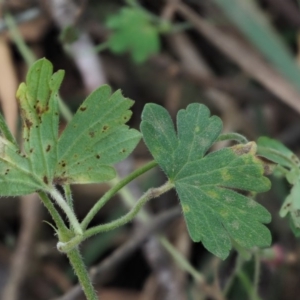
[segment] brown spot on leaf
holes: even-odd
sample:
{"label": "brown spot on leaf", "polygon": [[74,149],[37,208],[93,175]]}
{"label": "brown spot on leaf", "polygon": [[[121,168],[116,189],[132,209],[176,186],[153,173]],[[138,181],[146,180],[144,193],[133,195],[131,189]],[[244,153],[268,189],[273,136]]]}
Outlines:
{"label": "brown spot on leaf", "polygon": [[97,159],[100,159],[100,155],[98,153],[96,156]]}
{"label": "brown spot on leaf", "polygon": [[43,178],[44,183],[47,184],[48,184],[48,179],[45,175]]}
{"label": "brown spot on leaf", "polygon": [[85,111],[87,108],[88,107],[82,106],[78,109],[80,109],[80,111]]}
{"label": "brown spot on leaf", "polygon": [[109,126],[105,125],[104,125],[102,129],[102,132],[106,132],[108,130]]}
{"label": "brown spot on leaf", "polygon": [[53,183],[56,184],[61,185],[65,184],[68,180],[67,178],[62,176],[63,177],[57,177],[53,179]]}
{"label": "brown spot on leaf", "polygon": [[127,150],[123,148],[121,151],[123,153],[127,152],[125,151]]}
{"label": "brown spot on leaf", "polygon": [[92,139],[95,135],[95,132],[94,131],[90,131],[89,134]]}
{"label": "brown spot on leaf", "polygon": [[42,114],[43,114],[49,110],[49,106],[48,105],[45,107],[40,106],[39,103],[41,101],[38,101],[37,106],[36,104],[35,110],[37,114],[39,117],[39,118],[41,122],[41,118],[40,118]]}
{"label": "brown spot on leaf", "polygon": [[25,121],[25,125],[29,130],[33,124],[30,120],[26,118]]}
{"label": "brown spot on leaf", "polygon": [[264,173],[262,174],[266,175],[270,175],[272,174],[274,170],[277,165],[277,164],[270,160],[264,157],[260,156],[256,156],[257,158],[261,163],[264,169]]}
{"label": "brown spot on leaf", "polygon": [[49,152],[51,148],[51,145],[47,145],[46,152]]}
{"label": "brown spot on leaf", "polygon": [[29,152],[32,153],[33,152],[33,148],[31,148]]}
{"label": "brown spot on leaf", "polygon": [[254,155],[256,152],[257,146],[255,142],[250,142],[246,144],[239,144],[232,147],[231,148],[235,154],[239,155],[238,156],[246,154],[250,154],[249,153]]}
{"label": "brown spot on leaf", "polygon": [[9,173],[10,169],[6,169],[5,174],[6,175]]}

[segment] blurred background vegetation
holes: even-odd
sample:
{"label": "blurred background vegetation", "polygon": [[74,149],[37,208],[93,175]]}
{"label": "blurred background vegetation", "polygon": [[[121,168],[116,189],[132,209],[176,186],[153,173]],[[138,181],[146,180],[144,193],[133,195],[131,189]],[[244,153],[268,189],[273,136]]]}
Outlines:
{"label": "blurred background vegetation", "polygon": [[[267,135],[282,142],[296,153],[300,153],[300,0],[126,0],[2,0],[0,10],[0,91],[1,109],[11,129],[20,140],[21,127],[15,94],[18,85],[23,80],[29,65],[37,58],[46,57],[53,63],[55,69],[66,69],[66,75],[61,90],[61,131],[86,96],[100,85],[107,83],[135,101],[130,125],[139,129],[140,117],[144,105],[149,102],[158,103],[166,107],[174,119],[178,110],[193,102],[203,103],[224,121],[224,132],[238,132],[255,141],[260,135]],[[232,251],[230,258],[223,262],[209,254],[200,244],[193,244],[188,236],[175,193],[170,193],[151,202],[144,213],[132,224],[89,240],[81,246],[86,264],[99,274],[93,279],[102,300],[166,300],[231,299],[294,300],[300,297],[300,246],[297,238],[293,236],[287,220],[279,218],[278,211],[290,188],[282,178],[272,177],[273,189],[257,198],[272,214],[273,219],[269,227],[273,236],[273,247],[261,251],[254,249],[245,256]],[[57,252],[53,229],[47,224],[51,219],[34,194],[19,198],[2,198],[0,202],[0,289],[3,300],[84,299],[78,288],[71,289],[77,283],[65,257]],[[97,216],[95,223],[103,223],[125,213],[132,204],[148,187],[160,185],[166,178],[157,168],[145,175],[109,203]],[[95,201],[108,189],[109,185],[84,185],[72,187],[77,215],[82,218]],[[142,141],[130,158],[117,166],[121,178],[152,158]]]}

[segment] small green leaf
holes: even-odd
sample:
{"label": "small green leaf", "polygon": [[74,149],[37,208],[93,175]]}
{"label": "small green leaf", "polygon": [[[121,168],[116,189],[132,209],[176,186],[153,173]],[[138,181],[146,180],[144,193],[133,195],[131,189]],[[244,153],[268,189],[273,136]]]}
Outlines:
{"label": "small green leaf", "polygon": [[57,156],[58,120],[59,116],[58,111],[58,91],[64,76],[64,71],[59,71],[53,74],[53,68],[51,63],[45,59],[40,59],[31,66],[26,78],[26,83],[21,84],[17,92],[22,114],[23,124],[24,149],[31,162],[31,172],[40,178],[44,178],[45,183],[51,182],[54,175],[54,170],[57,160]]}
{"label": "small green leaf", "polygon": [[287,148],[287,147],[277,140],[266,137],[260,137],[257,142],[258,148],[258,154],[263,156],[285,167],[293,168],[296,166],[300,166],[300,164],[299,160],[291,150]]}
{"label": "small green leaf", "polygon": [[90,183],[110,180],[115,177],[115,170],[111,165],[124,159],[130,154],[140,140],[141,136],[139,132],[124,125],[130,118],[132,113],[129,109],[133,104],[133,101],[123,97],[120,91],[116,91],[112,96],[110,86],[104,85],[93,92],[84,102],[79,108],[77,112],[60,137],[58,143],[58,161],[54,181],[58,183]]}
{"label": "small green leaf", "polygon": [[10,131],[6,123],[2,114],[0,112],[0,128],[1,136],[2,136],[10,142],[16,146],[17,146],[17,143],[14,137]]}
{"label": "small green leaf", "polygon": [[177,116],[177,136],[168,112],[163,108],[154,104],[147,104],[143,110],[141,129],[146,144],[155,159],[171,181],[174,182],[181,204],[190,235],[193,241],[202,241],[203,245],[211,252],[223,259],[227,257],[231,248],[230,237],[243,247],[250,248],[256,246],[264,247],[270,245],[271,239],[270,232],[262,223],[270,223],[270,215],[267,210],[253,200],[238,192],[239,190],[251,192],[264,192],[270,188],[270,181],[263,176],[263,166],[255,156],[256,146],[254,142],[220,150],[204,156],[213,143],[217,140],[222,128],[222,121],[216,116],[210,117],[210,112],[204,105],[196,104],[189,105],[186,110],[180,110]]}
{"label": "small green leaf", "polygon": [[107,27],[113,30],[113,32],[108,41],[109,48],[115,53],[123,53],[129,51],[131,52],[133,60],[138,63],[142,62],[148,59],[150,56],[159,52],[160,46],[159,35],[158,30],[151,22],[148,15],[142,10],[135,8],[123,8],[119,14],[111,16],[107,22]]}
{"label": "small green leaf", "polygon": [[296,228],[300,229],[300,178],[298,178],[297,182],[294,184],[289,195],[286,198],[280,210],[280,216],[283,217],[288,216],[286,215],[290,214],[291,220]]}
{"label": "small green leaf", "polygon": [[34,177],[30,170],[30,161],[25,157],[21,155],[19,150],[16,145],[13,144],[9,141],[0,137],[0,192],[1,196],[16,196],[29,194],[34,192],[44,186],[43,185],[38,178]]}

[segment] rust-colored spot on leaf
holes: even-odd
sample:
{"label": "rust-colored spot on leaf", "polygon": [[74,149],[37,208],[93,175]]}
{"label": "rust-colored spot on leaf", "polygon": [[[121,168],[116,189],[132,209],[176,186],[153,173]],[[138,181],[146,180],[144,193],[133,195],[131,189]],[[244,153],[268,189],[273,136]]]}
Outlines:
{"label": "rust-colored spot on leaf", "polygon": [[78,109],[80,109],[80,111],[85,111],[87,108],[88,107],[82,106]]}
{"label": "rust-colored spot on leaf", "polygon": [[43,179],[44,183],[47,184],[48,184],[48,180],[47,176],[44,176]]}
{"label": "rust-colored spot on leaf", "polygon": [[51,148],[51,145],[47,145],[46,152],[49,152]]}
{"label": "rust-colored spot on leaf", "polygon": [[26,118],[25,121],[25,125],[29,130],[33,124],[30,120]]}

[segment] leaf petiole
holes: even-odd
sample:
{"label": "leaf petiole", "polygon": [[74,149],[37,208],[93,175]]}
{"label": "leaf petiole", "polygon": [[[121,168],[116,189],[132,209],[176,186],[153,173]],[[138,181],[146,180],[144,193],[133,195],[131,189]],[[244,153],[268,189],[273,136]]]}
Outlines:
{"label": "leaf petiole", "polygon": [[85,231],[81,236],[77,236],[65,243],[61,242],[57,243],[57,247],[59,251],[67,253],[73,249],[78,245],[84,240],[94,235],[104,232],[112,230],[124,225],[132,220],[139,212],[145,203],[151,199],[158,197],[164,193],[172,189],[175,185],[169,181],[163,185],[157,188],[151,188],[140,198],[129,212],[123,216],[118,219],[108,223],[99,225],[91,228]]}
{"label": "leaf petiole", "polygon": [[236,133],[227,133],[223,134],[220,134],[216,141],[217,142],[229,140],[232,140],[241,143],[241,144],[245,144],[249,142],[247,139],[247,138],[240,134]]}
{"label": "leaf petiole", "polygon": [[61,208],[67,216],[69,220],[71,226],[74,230],[74,233],[77,235],[81,235],[83,234],[83,230],[82,230],[80,225],[72,209],[68,204],[60,193],[53,187],[53,188],[48,191],[51,196]]}
{"label": "leaf petiole", "polygon": [[85,230],[91,221],[101,208],[113,197],[116,193],[130,182],[144,173],[157,166],[157,162],[155,161],[151,161],[140,168],[134,171],[126,177],[113,187],[100,198],[95,204],[81,223],[81,227],[83,231]]}

